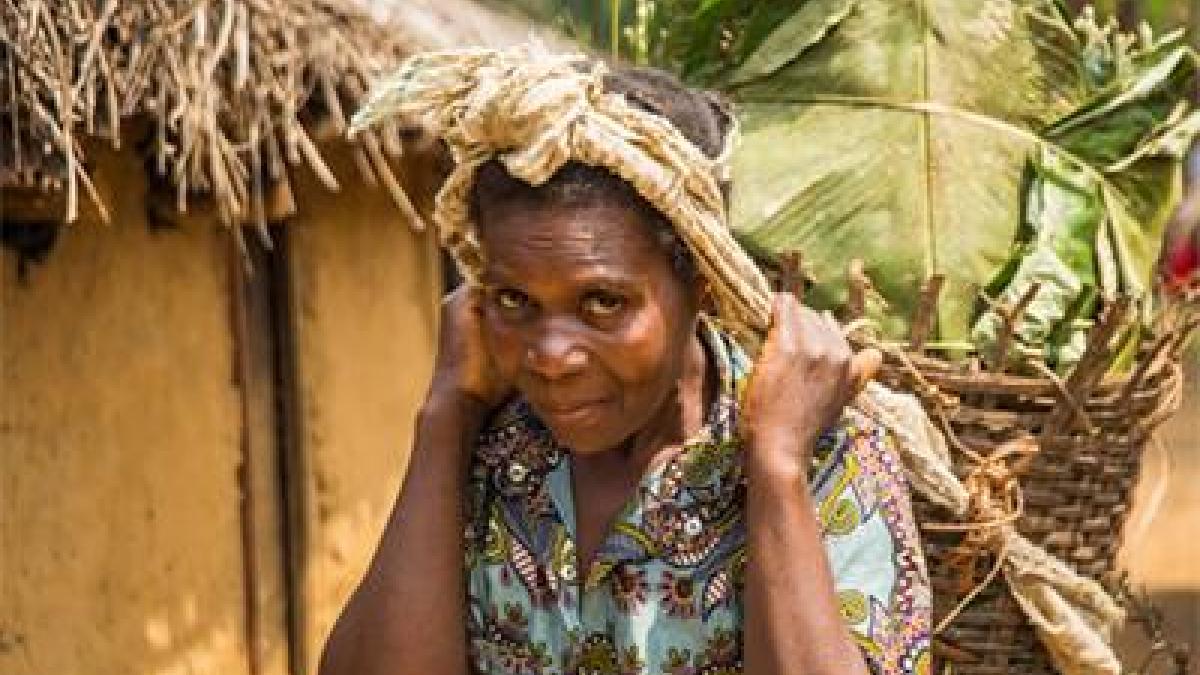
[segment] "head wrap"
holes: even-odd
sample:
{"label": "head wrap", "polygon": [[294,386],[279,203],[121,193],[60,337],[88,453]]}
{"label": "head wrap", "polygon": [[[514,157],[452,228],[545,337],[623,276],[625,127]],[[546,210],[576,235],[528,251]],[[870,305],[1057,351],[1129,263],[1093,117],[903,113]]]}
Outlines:
{"label": "head wrap", "polygon": [[478,166],[494,158],[501,162],[510,175],[536,187],[548,181],[564,164],[573,161],[607,169],[625,181],[666,217],[695,259],[700,272],[710,284],[722,324],[748,346],[756,347],[769,324],[771,296],[768,280],[730,234],[721,183],[727,170],[732,141],[718,158],[710,158],[663,117],[632,106],[620,94],[604,91],[605,65],[578,54],[552,54],[536,44],[502,50],[470,49],[425,53],[413,56],[375,87],[351,122],[350,134],[392,117],[420,125],[447,143],[456,165],[436,197],[433,219],[443,243],[469,282],[477,282],[484,261],[468,202]]}

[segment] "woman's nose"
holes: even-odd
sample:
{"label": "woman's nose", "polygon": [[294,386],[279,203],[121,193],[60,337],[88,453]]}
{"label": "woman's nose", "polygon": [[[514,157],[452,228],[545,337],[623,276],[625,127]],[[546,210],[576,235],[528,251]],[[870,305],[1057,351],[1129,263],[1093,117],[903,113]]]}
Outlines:
{"label": "woman's nose", "polygon": [[529,369],[545,379],[558,379],[578,373],[587,365],[587,353],[570,332],[565,330],[548,330],[530,344],[527,350],[526,359]]}

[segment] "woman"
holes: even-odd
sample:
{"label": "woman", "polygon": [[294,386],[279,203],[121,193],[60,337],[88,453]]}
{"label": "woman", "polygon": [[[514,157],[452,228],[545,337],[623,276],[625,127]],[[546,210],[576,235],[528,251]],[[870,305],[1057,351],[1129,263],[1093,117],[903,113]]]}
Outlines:
{"label": "woman", "polygon": [[[323,658],[321,675],[500,673],[652,674],[925,672],[929,669],[927,581],[903,481],[886,432],[847,405],[878,363],[877,353],[852,354],[836,322],[802,306],[791,294],[764,293],[762,277],[727,235],[721,178],[731,118],[711,96],[689,91],[661,73],[637,69],[609,75],[595,64],[525,48],[506,52],[472,51],[421,56],[386,84],[356,121],[359,126],[396,114],[420,120],[445,139],[459,164],[439,196],[434,218],[469,282],[445,300],[441,345],[404,485],[369,571],[332,632]],[[766,332],[753,364],[739,343],[755,350]]]}

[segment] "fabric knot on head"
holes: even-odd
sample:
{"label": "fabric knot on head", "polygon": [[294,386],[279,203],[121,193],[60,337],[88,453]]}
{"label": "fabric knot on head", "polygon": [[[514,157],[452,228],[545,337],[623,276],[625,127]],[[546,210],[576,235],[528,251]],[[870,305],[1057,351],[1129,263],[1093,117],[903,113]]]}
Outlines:
{"label": "fabric knot on head", "polygon": [[570,161],[605,169],[625,182],[664,217],[687,248],[716,300],[721,322],[752,351],[768,325],[771,303],[769,282],[728,231],[723,184],[732,147],[730,135],[715,158],[708,156],[667,119],[605,88],[608,67],[583,56],[551,54],[536,44],[504,50],[456,50],[413,57],[375,88],[352,122],[350,134],[396,116],[423,126],[446,143],[456,163],[435,201],[433,218],[445,246],[469,282],[477,282],[485,259],[471,216],[470,197],[478,167],[495,158],[512,177],[533,186],[543,185]]}

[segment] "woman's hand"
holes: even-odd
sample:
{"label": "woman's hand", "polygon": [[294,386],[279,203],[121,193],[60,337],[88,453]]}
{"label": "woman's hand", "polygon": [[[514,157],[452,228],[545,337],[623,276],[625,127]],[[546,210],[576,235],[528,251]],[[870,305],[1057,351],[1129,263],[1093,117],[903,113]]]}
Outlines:
{"label": "woman's hand", "polygon": [[319,675],[423,675],[430,673],[461,675],[468,674],[466,581],[463,572],[464,508],[469,463],[475,435],[487,412],[500,403],[510,389],[496,377],[484,346],[479,293],[463,286],[443,299],[438,353],[428,397],[417,420],[413,445],[400,492],[368,572],[335,625],[322,656]]}
{"label": "woman's hand", "polygon": [[511,391],[511,385],[500,377],[485,346],[483,322],[483,294],[481,289],[465,284],[443,297],[439,343],[429,397],[438,401],[452,400],[469,404],[486,412],[501,404]]}
{"label": "woman's hand", "polygon": [[827,314],[822,315],[803,305],[789,292],[774,295],[771,327],[755,365],[745,393],[741,422],[742,435],[759,466],[800,476],[806,475],[813,445],[818,436],[837,420],[842,410],[876,373],[882,358],[877,350],[869,349],[854,353],[836,320]]}

